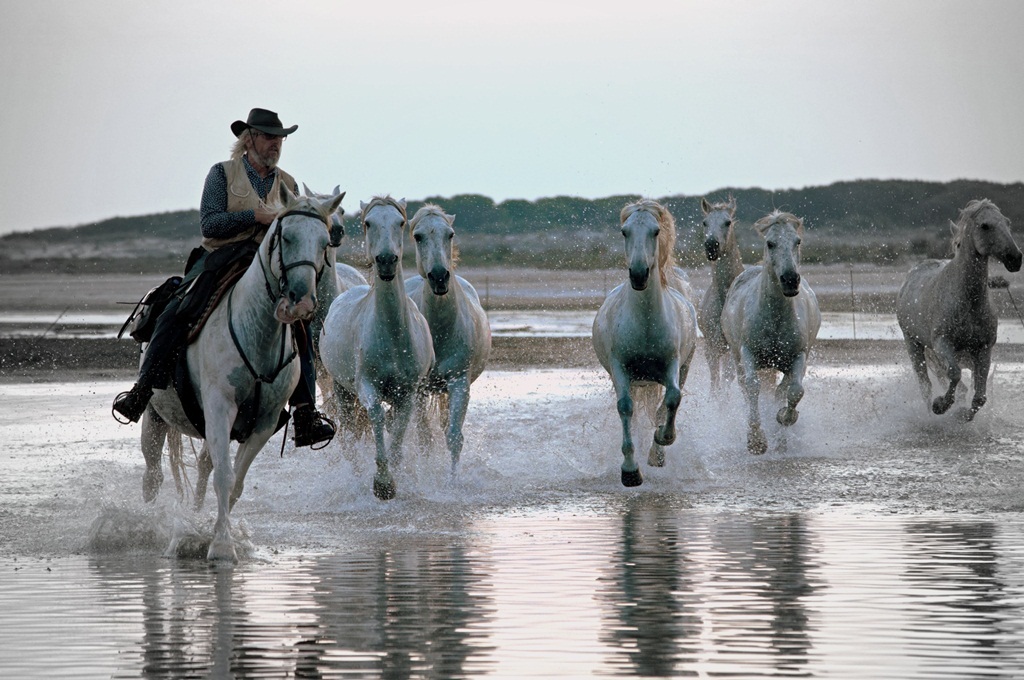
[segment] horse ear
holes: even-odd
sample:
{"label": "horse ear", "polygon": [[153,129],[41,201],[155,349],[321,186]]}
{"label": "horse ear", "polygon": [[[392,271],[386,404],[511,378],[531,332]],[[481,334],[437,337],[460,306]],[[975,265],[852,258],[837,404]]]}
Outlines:
{"label": "horse ear", "polygon": [[955,236],[958,232],[959,229],[956,223],[951,220],[949,220],[950,233]]}
{"label": "horse ear", "polygon": [[279,197],[282,205],[286,207],[295,201],[297,197],[287,185],[282,181],[280,185]]}
{"label": "horse ear", "polygon": [[303,185],[303,191],[305,196],[308,197],[312,198],[313,194],[305,183],[303,182],[302,187]]}
{"label": "horse ear", "polygon": [[340,192],[340,185],[336,185],[332,193],[332,195],[335,195],[339,193],[343,193],[341,194],[344,195],[344,193]]}
{"label": "horse ear", "polygon": [[345,192],[334,195],[330,200],[328,204],[328,213],[334,213],[340,206],[343,199],[345,195]]}
{"label": "horse ear", "polygon": [[366,208],[367,204],[361,200],[360,201],[360,212],[364,212]]}
{"label": "horse ear", "polygon": [[404,211],[407,207],[407,202],[405,198],[404,197],[400,199],[397,202]]}
{"label": "horse ear", "polygon": [[706,198],[702,197],[701,202],[701,206],[702,212],[706,215],[711,211],[711,207],[707,201]]}
{"label": "horse ear", "polygon": [[447,216],[449,217],[448,218],[449,224],[453,224],[456,217],[456,215],[452,214]]}

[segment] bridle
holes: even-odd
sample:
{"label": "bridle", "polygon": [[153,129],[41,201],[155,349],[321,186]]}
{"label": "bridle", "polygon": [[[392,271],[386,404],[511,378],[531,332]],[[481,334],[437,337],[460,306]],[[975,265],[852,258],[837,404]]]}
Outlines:
{"label": "bridle", "polygon": [[[288,285],[287,272],[298,267],[305,266],[313,267],[316,272],[316,280],[318,284],[325,268],[323,264],[319,267],[311,260],[302,260],[285,264],[283,256],[282,235],[282,223],[285,218],[294,215],[314,218],[328,226],[323,216],[312,211],[298,210],[290,210],[276,217],[274,232],[271,238],[268,257],[272,258],[276,246],[278,253],[278,260],[281,273],[278,286],[278,293],[275,297],[267,271],[269,267],[264,263],[261,250],[256,252],[263,274],[266,291],[272,303],[276,302],[283,294]],[[260,400],[262,385],[273,383],[281,372],[286,367],[296,358],[297,353],[292,335],[292,352],[285,358],[287,333],[281,333],[281,344],[277,366],[271,373],[262,375],[258,373],[247,356],[239,340],[234,326],[232,310],[232,301],[234,289],[228,294],[228,327],[231,339],[244,364],[255,383],[254,401],[258,404]],[[326,246],[323,261],[326,262]]]}
{"label": "bridle", "polygon": [[[310,211],[297,209],[285,212],[277,217],[274,224],[274,232],[271,238],[268,256],[272,258],[276,246],[278,257],[278,262],[281,273],[279,278],[277,295],[275,297],[268,274],[269,266],[263,262],[262,253],[258,251],[257,257],[260,261],[261,267],[264,277],[265,288],[272,302],[277,300],[288,286],[288,279],[287,274],[289,270],[303,266],[313,267],[316,273],[315,281],[318,285],[325,268],[323,264],[319,267],[312,260],[302,260],[285,264],[282,243],[282,223],[285,218],[293,215],[313,218],[321,222],[330,233],[328,221],[321,214]],[[326,246],[322,260],[326,264]]]}

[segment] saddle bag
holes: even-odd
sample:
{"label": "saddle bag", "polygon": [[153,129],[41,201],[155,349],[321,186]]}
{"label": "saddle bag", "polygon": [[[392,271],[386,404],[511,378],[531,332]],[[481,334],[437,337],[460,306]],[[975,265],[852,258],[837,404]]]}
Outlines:
{"label": "saddle bag", "polygon": [[147,342],[151,339],[156,320],[167,304],[174,295],[182,282],[182,276],[172,276],[146,293],[136,305],[119,331],[117,338],[121,339],[127,331],[134,340],[141,344]]}

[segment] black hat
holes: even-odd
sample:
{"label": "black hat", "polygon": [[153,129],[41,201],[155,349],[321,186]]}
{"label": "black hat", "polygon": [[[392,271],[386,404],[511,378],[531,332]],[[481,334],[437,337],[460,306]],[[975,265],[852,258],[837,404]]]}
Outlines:
{"label": "black hat", "polygon": [[288,128],[284,127],[277,113],[262,108],[252,108],[246,121],[236,120],[230,127],[234,135],[238,137],[247,129],[251,128],[271,135],[286,136],[296,131],[298,126],[294,125]]}

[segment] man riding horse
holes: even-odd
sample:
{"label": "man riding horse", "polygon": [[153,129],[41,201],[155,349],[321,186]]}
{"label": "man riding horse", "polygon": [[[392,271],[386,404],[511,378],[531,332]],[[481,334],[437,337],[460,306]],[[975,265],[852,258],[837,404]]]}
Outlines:
{"label": "man riding horse", "polygon": [[[132,422],[138,422],[145,410],[154,389],[166,388],[181,350],[186,345],[194,326],[202,317],[211,298],[230,273],[243,269],[251,262],[277,211],[266,202],[277,196],[282,183],[297,194],[298,188],[295,179],[277,166],[283,142],[298,126],[284,127],[276,112],[253,107],[246,121],[237,120],[229,127],[237,139],[230,160],[213,165],[206,178],[200,208],[202,243],[190,254],[184,278],[156,320],[136,385],[114,398],[113,411]],[[315,372],[312,341],[306,321],[296,323],[294,329],[298,344],[302,376],[289,401],[292,408],[295,446],[309,446],[330,440],[335,434],[335,425],[315,409]]]}

